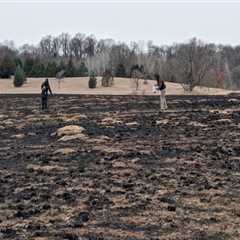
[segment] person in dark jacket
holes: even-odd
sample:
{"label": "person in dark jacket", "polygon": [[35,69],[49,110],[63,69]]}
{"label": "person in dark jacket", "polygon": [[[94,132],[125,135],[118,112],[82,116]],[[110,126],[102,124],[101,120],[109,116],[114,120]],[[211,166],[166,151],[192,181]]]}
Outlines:
{"label": "person in dark jacket", "polygon": [[49,92],[51,96],[53,95],[51,89],[48,79],[44,79],[46,80],[42,83],[41,88],[41,94],[42,106],[42,110],[48,109],[48,98]]}
{"label": "person in dark jacket", "polygon": [[160,80],[160,78],[159,74],[155,74],[155,76],[157,83],[157,87],[160,92],[160,106],[161,110],[166,110],[168,108],[165,95],[166,95],[166,85],[164,81],[162,80]]}

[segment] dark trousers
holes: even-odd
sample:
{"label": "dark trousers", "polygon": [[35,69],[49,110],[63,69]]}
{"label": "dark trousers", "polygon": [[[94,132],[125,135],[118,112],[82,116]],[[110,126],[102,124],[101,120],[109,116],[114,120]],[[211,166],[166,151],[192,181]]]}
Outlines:
{"label": "dark trousers", "polygon": [[48,97],[46,96],[42,96],[42,110],[48,109]]}

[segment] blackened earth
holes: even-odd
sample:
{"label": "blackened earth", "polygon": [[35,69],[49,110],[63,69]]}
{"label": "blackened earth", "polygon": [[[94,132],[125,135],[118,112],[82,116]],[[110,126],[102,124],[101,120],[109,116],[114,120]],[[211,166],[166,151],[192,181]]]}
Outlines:
{"label": "blackened earth", "polygon": [[[240,239],[240,99],[236,97],[178,96],[168,97],[169,110],[165,112],[158,112],[158,97],[136,96],[55,96],[50,98],[49,111],[43,112],[39,110],[40,98],[34,95],[24,96],[0,96],[0,239],[13,240],[55,240],[146,239],[181,240],[185,239],[198,240],[225,240]],[[56,133],[59,128],[75,124],[85,129],[82,133],[63,140]]]}

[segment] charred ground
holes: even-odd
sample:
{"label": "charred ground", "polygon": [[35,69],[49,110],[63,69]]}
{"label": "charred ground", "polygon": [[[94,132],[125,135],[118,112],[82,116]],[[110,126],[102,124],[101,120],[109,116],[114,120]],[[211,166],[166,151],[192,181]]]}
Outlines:
{"label": "charred ground", "polygon": [[[87,239],[170,239],[215,240],[240,239],[240,119],[239,98],[202,96],[168,97],[169,111],[162,113],[158,112],[158,97],[137,96],[75,96],[59,95],[50,99],[50,111],[44,112],[39,111],[40,101],[35,95],[0,96],[0,239],[68,240]],[[65,135],[58,134],[58,130],[66,126],[80,126],[84,131]]]}

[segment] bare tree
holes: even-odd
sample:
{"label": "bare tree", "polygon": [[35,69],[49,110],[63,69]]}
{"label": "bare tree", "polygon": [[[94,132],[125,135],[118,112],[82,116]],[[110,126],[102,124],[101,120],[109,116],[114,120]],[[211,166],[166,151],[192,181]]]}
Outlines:
{"label": "bare tree", "polygon": [[101,81],[103,87],[109,87],[113,86],[114,83],[114,79],[111,71],[109,70],[105,70],[107,71],[104,71]]}
{"label": "bare tree", "polygon": [[131,68],[131,81],[132,85],[131,83],[133,89],[137,92],[139,90],[140,90],[141,85],[141,81],[139,80],[144,79],[144,69],[143,65],[139,66],[137,63],[137,65],[133,65]]}
{"label": "bare tree", "polygon": [[125,71],[125,76],[118,76],[121,77],[125,77],[130,75],[131,66],[130,62],[130,58],[131,52],[128,46],[128,45],[121,43],[120,44],[116,44],[111,47],[109,54],[110,69],[113,69],[115,73],[115,76],[120,74],[117,71],[120,65]]}
{"label": "bare tree", "polygon": [[71,36],[67,33],[62,33],[59,37],[60,42],[61,46],[62,53],[64,57],[68,57],[70,52],[70,42]]}
{"label": "bare tree", "polygon": [[214,63],[215,45],[210,44],[206,44],[202,42],[195,39],[193,39],[187,44],[181,44],[175,46],[175,58],[173,61],[173,69],[176,79],[179,79],[183,86],[185,90],[193,91],[194,87],[200,84],[209,70],[210,70]]}
{"label": "bare tree", "polygon": [[63,70],[59,71],[56,75],[56,79],[58,80],[58,87],[60,90],[61,86],[62,79],[64,79],[64,77],[65,71]]}
{"label": "bare tree", "polygon": [[54,37],[52,40],[52,53],[55,58],[59,56],[60,55],[60,51],[59,53],[61,47],[61,43],[59,38],[58,37]]}
{"label": "bare tree", "polygon": [[83,57],[84,51],[84,47],[85,35],[80,33],[78,33],[71,39],[70,44],[70,50],[77,59],[82,59]]}
{"label": "bare tree", "polygon": [[89,57],[93,57],[95,55],[96,45],[97,42],[94,36],[90,35],[92,36],[89,36],[85,39],[84,44],[84,50],[85,54]]}
{"label": "bare tree", "polygon": [[36,57],[40,55],[41,53],[39,49],[39,48],[36,47],[32,45],[26,44],[24,44],[24,45],[20,47],[19,51],[20,55],[20,57],[26,58],[27,57]]}

